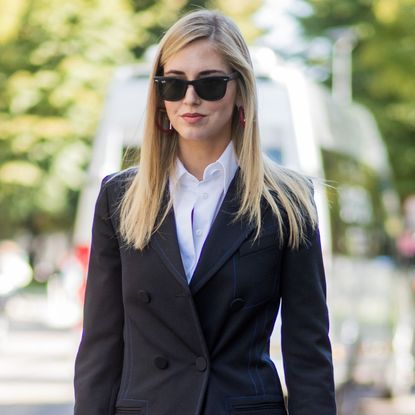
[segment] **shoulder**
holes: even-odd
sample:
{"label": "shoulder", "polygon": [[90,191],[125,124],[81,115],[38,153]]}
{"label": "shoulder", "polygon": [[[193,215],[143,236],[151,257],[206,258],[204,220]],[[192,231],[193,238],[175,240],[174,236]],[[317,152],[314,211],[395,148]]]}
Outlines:
{"label": "shoulder", "polygon": [[133,180],[136,176],[138,172],[138,167],[136,166],[121,171],[110,174],[104,177],[101,184],[101,192],[105,192],[108,196],[109,200],[119,202],[122,198],[124,194]]}
{"label": "shoulder", "polygon": [[102,182],[103,186],[119,186],[128,183],[130,183],[136,175],[138,171],[138,167],[134,166],[124,170],[110,174],[104,177],[103,181]]}
{"label": "shoulder", "polygon": [[128,186],[136,176],[138,172],[138,167],[134,166],[124,170],[110,174],[104,177],[102,181],[102,187],[109,189],[120,189]]}

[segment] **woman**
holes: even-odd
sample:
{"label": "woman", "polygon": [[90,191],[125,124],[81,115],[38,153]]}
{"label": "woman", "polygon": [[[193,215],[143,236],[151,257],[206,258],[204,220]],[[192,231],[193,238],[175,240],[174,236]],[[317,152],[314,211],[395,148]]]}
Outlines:
{"label": "woman", "polygon": [[180,19],[163,37],[155,60],[148,100],[146,125],[139,169],[131,169],[104,179],[96,206],[85,306],[84,331],[77,358],[75,375],[76,415],[152,414],[163,415],[287,414],[277,371],[269,356],[270,337],[281,301],[282,323],[282,349],[290,415],[335,415],[334,389],[325,292],[325,284],[316,214],[309,180],[264,159],[261,154],[256,111],[255,80],[247,47],[238,29],[232,21],[216,12],[196,11]]}

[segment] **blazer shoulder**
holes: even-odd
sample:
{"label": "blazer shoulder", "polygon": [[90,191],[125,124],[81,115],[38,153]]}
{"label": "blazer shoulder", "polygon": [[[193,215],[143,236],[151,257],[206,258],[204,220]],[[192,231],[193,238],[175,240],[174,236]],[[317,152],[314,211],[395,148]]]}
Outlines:
{"label": "blazer shoulder", "polygon": [[138,166],[134,166],[127,169],[121,170],[121,171],[110,174],[104,177],[102,182],[103,186],[119,186],[127,183],[127,184],[131,182],[136,175],[138,171]]}
{"label": "blazer shoulder", "polygon": [[117,207],[124,194],[128,188],[138,171],[138,167],[132,167],[127,169],[107,175],[103,179],[101,185],[101,192],[105,192],[108,196],[109,201],[111,206],[114,202]]}

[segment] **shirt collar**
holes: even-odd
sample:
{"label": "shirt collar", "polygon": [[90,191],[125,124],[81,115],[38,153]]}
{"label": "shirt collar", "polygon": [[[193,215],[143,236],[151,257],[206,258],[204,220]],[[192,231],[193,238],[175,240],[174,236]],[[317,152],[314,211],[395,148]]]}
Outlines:
{"label": "shirt collar", "polygon": [[[223,171],[223,190],[225,194],[234,177],[239,165],[232,140],[231,140],[218,160],[210,164],[205,168],[203,176],[203,181],[207,180],[218,171]],[[192,178],[196,184],[198,181],[194,176],[189,173],[181,161],[177,157],[176,167],[172,176],[173,182],[177,184],[186,178]]]}

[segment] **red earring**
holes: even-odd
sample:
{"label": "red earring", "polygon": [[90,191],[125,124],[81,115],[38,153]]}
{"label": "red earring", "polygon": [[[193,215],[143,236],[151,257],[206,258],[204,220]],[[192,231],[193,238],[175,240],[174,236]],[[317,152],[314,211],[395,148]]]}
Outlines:
{"label": "red earring", "polygon": [[243,106],[240,106],[238,107],[239,121],[240,124],[244,129],[246,122],[245,114]]}

